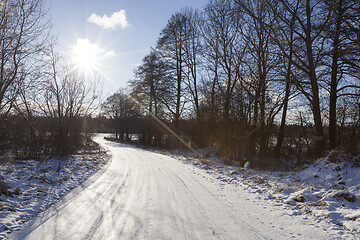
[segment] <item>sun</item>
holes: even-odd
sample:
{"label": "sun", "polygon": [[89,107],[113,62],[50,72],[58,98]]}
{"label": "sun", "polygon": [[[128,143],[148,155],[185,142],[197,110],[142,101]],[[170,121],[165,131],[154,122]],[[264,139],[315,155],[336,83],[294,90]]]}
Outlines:
{"label": "sun", "polygon": [[76,44],[73,45],[72,54],[72,59],[75,66],[78,70],[86,75],[88,75],[95,71],[99,62],[98,62],[101,56],[102,53],[103,55],[104,50],[102,49],[96,44],[91,43],[88,39],[77,39]]}
{"label": "sun", "polygon": [[97,79],[100,77],[108,78],[106,72],[109,68],[109,62],[113,57],[117,57],[115,51],[111,50],[106,50],[100,46],[98,42],[92,42],[86,38],[79,38],[73,45],[69,47],[70,50],[69,55],[71,61],[72,69],[88,80]]}

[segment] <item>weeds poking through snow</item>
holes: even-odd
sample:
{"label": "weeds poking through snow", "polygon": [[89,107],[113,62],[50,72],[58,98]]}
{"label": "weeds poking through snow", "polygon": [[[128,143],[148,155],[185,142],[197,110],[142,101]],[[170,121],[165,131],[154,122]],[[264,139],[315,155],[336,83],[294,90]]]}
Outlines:
{"label": "weeds poking through snow", "polygon": [[14,191],[13,192],[14,195],[20,195],[21,193],[21,191],[19,187],[16,187]]}
{"label": "weeds poking through snow", "polygon": [[9,186],[4,182],[6,181],[0,181],[0,195],[4,195],[8,197],[11,197],[12,195],[10,189],[9,191]]}
{"label": "weeds poking through snow", "polygon": [[335,199],[340,200],[344,199],[348,201],[349,202],[353,203],[357,200],[356,196],[347,192],[343,192],[345,193],[336,193],[334,196]]}

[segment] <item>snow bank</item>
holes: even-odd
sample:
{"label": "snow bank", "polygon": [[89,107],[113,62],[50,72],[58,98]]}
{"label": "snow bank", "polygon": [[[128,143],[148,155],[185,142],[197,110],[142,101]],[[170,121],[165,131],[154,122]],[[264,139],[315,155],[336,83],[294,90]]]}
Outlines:
{"label": "snow bank", "polygon": [[10,232],[21,228],[24,223],[37,214],[47,209],[51,205],[56,202],[70,190],[85,180],[104,165],[109,159],[103,151],[102,153],[92,153],[94,154],[85,153],[72,156],[66,159],[52,159],[44,161],[27,160],[25,161],[17,161],[13,163],[7,163],[0,166],[0,185],[3,184],[8,190],[7,194],[0,194],[0,239],[4,239]]}
{"label": "snow bank", "polygon": [[360,164],[359,157],[352,157],[340,152],[331,152],[327,157],[317,160],[314,164],[307,166],[304,170],[297,172],[275,172],[257,171],[236,167],[227,166],[221,163],[222,161],[211,155],[206,159],[212,163],[208,165],[201,164],[193,153],[177,155],[180,152],[170,153],[173,158],[186,162],[203,169],[225,184],[229,183],[241,185],[250,192],[256,194],[264,200],[272,201],[276,204],[280,203],[284,204],[284,208],[291,208],[296,213],[307,214],[315,218],[315,220],[331,222],[335,226],[355,234],[360,233]]}

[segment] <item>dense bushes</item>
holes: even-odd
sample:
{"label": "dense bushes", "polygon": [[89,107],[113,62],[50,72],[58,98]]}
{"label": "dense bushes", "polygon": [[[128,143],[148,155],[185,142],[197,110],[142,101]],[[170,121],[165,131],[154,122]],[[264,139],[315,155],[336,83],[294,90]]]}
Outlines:
{"label": "dense bushes", "polygon": [[79,117],[71,119],[67,118],[63,119],[60,127],[58,120],[44,117],[38,117],[34,118],[31,126],[28,121],[21,116],[17,115],[8,115],[5,119],[0,128],[0,150],[4,152],[9,150],[14,154],[22,158],[38,158],[43,156],[56,155],[64,155],[72,153],[85,144],[90,139],[92,135],[89,131],[92,126],[88,124],[88,121],[86,117]]}

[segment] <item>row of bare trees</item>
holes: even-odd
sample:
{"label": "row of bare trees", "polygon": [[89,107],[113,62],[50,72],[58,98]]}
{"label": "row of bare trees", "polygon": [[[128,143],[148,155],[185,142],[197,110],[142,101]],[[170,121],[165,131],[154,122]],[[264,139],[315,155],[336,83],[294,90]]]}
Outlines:
{"label": "row of bare trees", "polygon": [[55,45],[54,40],[50,33],[51,24],[47,14],[47,6],[43,0],[13,0],[11,1],[2,1],[0,13],[0,146],[2,150],[12,149],[16,152],[29,157],[52,154],[61,155],[70,153],[84,141],[83,129],[86,118],[92,111],[98,96],[97,88],[92,81],[86,79],[73,68],[64,64],[54,49]]}
{"label": "row of bare trees", "polygon": [[130,81],[131,95],[146,110],[139,115],[143,118],[149,115],[170,123],[172,128],[177,134],[190,136],[193,143],[198,146],[218,146],[220,154],[230,160],[257,159],[301,156],[306,154],[317,157],[329,150],[354,146],[353,151],[359,145],[360,85],[360,3],[356,1],[341,0],[212,0],[203,9],[197,10],[186,8],[172,15],[159,37],[157,44],[135,70],[134,79]]}

